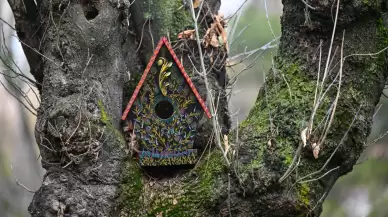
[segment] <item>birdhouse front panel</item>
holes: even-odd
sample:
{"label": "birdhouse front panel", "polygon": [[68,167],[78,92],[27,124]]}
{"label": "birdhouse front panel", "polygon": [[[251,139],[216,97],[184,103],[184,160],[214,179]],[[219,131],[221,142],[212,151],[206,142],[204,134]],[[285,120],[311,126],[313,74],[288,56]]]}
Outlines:
{"label": "birdhouse front panel", "polygon": [[157,48],[146,70],[141,79],[132,99],[131,109],[126,118],[133,126],[133,130],[136,136],[140,148],[139,158],[141,166],[159,166],[174,165],[193,164],[196,162],[197,150],[193,149],[194,139],[198,122],[202,118],[204,111],[202,107],[204,106],[203,101],[198,97],[198,93],[191,82],[188,76],[179,62],[168,43],[162,39]]}

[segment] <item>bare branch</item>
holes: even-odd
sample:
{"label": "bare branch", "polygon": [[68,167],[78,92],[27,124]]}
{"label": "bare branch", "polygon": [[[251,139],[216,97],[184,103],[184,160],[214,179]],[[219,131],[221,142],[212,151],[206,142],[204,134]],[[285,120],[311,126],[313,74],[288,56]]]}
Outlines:
{"label": "bare branch", "polygon": [[308,0],[307,1],[305,0],[301,0],[307,7],[313,10],[316,10],[316,8],[312,6],[307,3]]}
{"label": "bare branch", "polygon": [[267,0],[264,0],[264,4],[266,13],[266,17],[268,24],[269,27],[273,37],[275,39],[276,37],[271,24],[269,18],[267,6]]}
{"label": "bare branch", "polygon": [[334,116],[336,109],[338,101],[340,95],[340,91],[342,80],[342,76],[343,64],[343,48],[344,42],[345,32],[344,30],[343,34],[341,50],[341,61],[339,73],[339,81],[336,98],[335,99],[332,113],[331,114],[330,120],[328,124],[325,132],[323,136],[319,142],[318,141],[318,146],[321,146],[324,142],[326,138],[327,134],[330,129],[330,127],[334,118]]}
{"label": "bare branch", "polygon": [[7,25],[7,26],[16,31],[16,29],[9,23],[2,18],[0,16],[0,21],[1,21]]}
{"label": "bare branch", "polygon": [[18,185],[22,187],[27,191],[31,193],[35,193],[37,191],[33,191],[28,188],[24,185],[18,181],[14,173],[12,165],[10,165],[11,170],[13,175],[14,180],[16,183]]}
{"label": "bare branch", "polygon": [[[265,51],[269,49],[275,48],[278,46],[277,44],[273,45],[271,44],[280,38],[279,37],[276,37],[276,38],[272,40],[266,44],[258,48],[254,49],[250,51],[244,51],[244,52],[228,58],[226,67],[231,67],[243,62],[244,61],[253,55],[260,51]],[[239,62],[231,64],[231,62],[233,62],[236,60],[242,58],[240,57],[245,57],[239,61]]]}

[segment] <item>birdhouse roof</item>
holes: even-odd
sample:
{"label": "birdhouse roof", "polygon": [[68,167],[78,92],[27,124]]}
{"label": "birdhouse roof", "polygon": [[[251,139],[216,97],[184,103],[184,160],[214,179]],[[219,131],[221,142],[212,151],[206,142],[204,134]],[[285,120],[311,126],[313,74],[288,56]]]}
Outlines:
{"label": "birdhouse roof", "polygon": [[128,104],[122,116],[122,120],[125,120],[142,86],[145,81],[148,74],[163,44],[166,46],[178,67],[180,72],[182,73],[182,75],[196,97],[202,108],[206,114],[208,118],[211,118],[211,115],[204,101],[198,92],[190,78],[186,72],[183,66],[177,57],[166,37],[163,37],[159,42],[146,68]]}

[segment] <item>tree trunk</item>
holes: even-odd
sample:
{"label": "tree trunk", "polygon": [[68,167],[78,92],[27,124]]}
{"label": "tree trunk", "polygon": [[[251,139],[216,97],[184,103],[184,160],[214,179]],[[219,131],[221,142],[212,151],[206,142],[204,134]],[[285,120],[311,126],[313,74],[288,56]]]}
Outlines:
{"label": "tree trunk", "polygon": [[[241,216],[319,216],[322,210],[322,204],[331,188],[339,177],[351,171],[364,148],[366,139],[370,132],[375,106],[379,100],[387,77],[386,54],[347,57],[344,63],[340,96],[333,121],[325,142],[321,144],[318,159],[314,159],[311,147],[322,136],[326,113],[334,101],[337,93],[337,88],[332,87],[315,117],[314,128],[318,130],[311,135],[306,147],[301,150],[299,165],[292,174],[280,183],[279,180],[294,161],[294,157],[301,143],[301,131],[307,127],[313,107],[320,53],[319,46],[322,39],[322,58],[320,76],[322,80],[331,40],[338,1],[307,1],[315,10],[309,9],[311,21],[310,25],[305,25],[305,4],[299,0],[283,0],[282,31],[279,50],[274,66],[258,96],[257,101],[245,122],[240,125],[241,145],[236,162],[238,183],[233,189],[240,187],[241,191],[232,196],[232,211]],[[385,1],[362,2],[356,1],[341,1],[337,26],[331,57],[330,73],[324,89],[333,81],[339,71],[341,47],[343,32],[346,28],[343,57],[353,54],[364,54],[375,53],[387,47],[386,38],[385,16],[386,6]]]}
{"label": "tree trunk", "polygon": [[[163,34],[169,36],[179,57],[188,71],[194,71],[192,64],[199,68],[198,49],[194,40],[176,40],[178,33],[193,26],[190,14],[186,9],[179,9],[181,1],[170,0],[156,1],[135,1],[133,5],[126,1],[39,1],[38,6],[17,0],[9,0],[15,16],[17,30],[34,76],[41,85],[42,102],[36,126],[36,137],[42,156],[42,165],[47,171],[41,188],[36,192],[29,209],[32,216],[242,216],[320,216],[322,202],[336,180],[351,170],[363,149],[363,145],[370,131],[375,106],[383,89],[387,74],[385,57],[382,53],[373,58],[369,56],[355,56],[347,58],[344,63],[340,99],[326,142],[322,144],[318,159],[314,159],[310,145],[324,133],[320,129],[310,137],[309,144],[302,152],[298,168],[280,183],[279,180],[289,167],[294,165],[293,157],[300,146],[300,133],[307,125],[312,109],[318,69],[319,51],[318,47],[322,39],[322,55],[324,61],[328,53],[333,26],[332,17],[337,7],[334,1],[309,1],[316,10],[310,10],[311,25],[305,26],[304,3],[299,0],[283,0],[284,7],[279,54],[253,109],[246,120],[233,135],[237,142],[228,155],[233,159],[231,167],[225,166],[222,154],[215,148],[205,153],[196,167],[189,172],[174,173],[172,177],[165,174],[151,180],[125,152],[126,145],[119,128],[121,114],[139,74],[143,71],[155,44]],[[387,46],[387,31],[384,26],[385,20],[381,18],[386,6],[385,1],[348,1],[341,4],[333,51],[342,43],[342,32],[345,28],[344,56],[356,53],[373,53]],[[220,96],[221,100],[218,116],[224,132],[228,133],[230,125],[225,101],[225,50],[221,47],[217,49],[204,49],[206,66],[210,69],[209,79],[216,99]],[[207,29],[220,6],[220,0],[207,0],[203,9],[201,35]],[[210,137],[212,128],[208,120],[203,122],[195,141],[203,149]],[[326,111],[336,95],[336,89],[332,88],[317,113],[314,127],[324,119]],[[321,168],[333,152],[335,153],[323,170],[307,179],[319,178],[329,171],[336,169],[315,181],[302,183],[298,179]],[[207,96],[202,79],[193,77],[201,95]],[[333,57],[333,63],[340,62],[339,51]],[[330,73],[328,85],[335,78],[336,73]],[[127,71],[136,79],[128,82]],[[215,67],[211,67],[211,61],[215,61]],[[326,64],[322,61],[322,72]]]}

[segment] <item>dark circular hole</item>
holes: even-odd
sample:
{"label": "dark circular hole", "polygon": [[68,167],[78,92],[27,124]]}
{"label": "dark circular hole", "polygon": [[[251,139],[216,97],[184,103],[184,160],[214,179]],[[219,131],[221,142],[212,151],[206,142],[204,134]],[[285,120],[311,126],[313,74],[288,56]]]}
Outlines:
{"label": "dark circular hole", "polygon": [[84,13],[85,17],[87,20],[91,20],[97,17],[99,13],[99,11],[95,7],[91,5],[86,5],[88,6],[84,6]]}
{"label": "dark circular hole", "polygon": [[167,100],[163,100],[159,102],[158,102],[156,106],[155,107],[155,112],[158,117],[162,119],[166,119],[170,118],[173,114],[174,112],[174,108],[172,104],[172,103]]}

